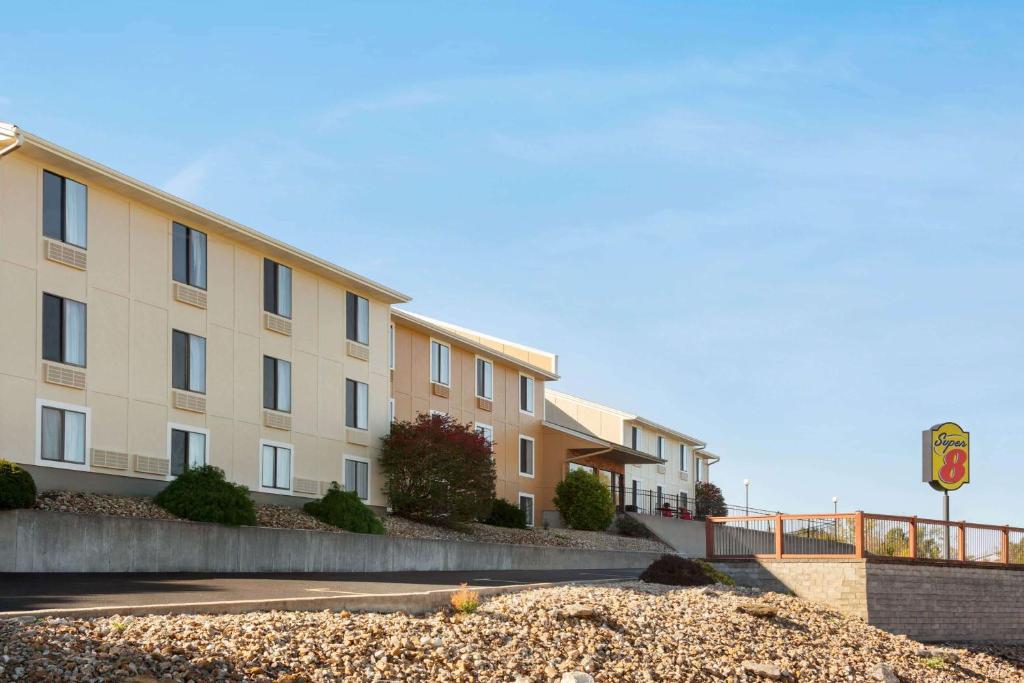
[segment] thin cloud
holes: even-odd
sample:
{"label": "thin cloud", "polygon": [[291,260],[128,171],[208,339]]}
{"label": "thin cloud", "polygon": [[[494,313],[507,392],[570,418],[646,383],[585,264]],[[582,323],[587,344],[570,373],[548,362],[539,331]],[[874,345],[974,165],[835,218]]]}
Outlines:
{"label": "thin cloud", "polygon": [[412,109],[428,106],[439,102],[444,99],[440,94],[421,88],[413,89],[385,94],[379,96],[349,100],[338,104],[321,113],[317,118],[317,127],[322,131],[334,129],[347,119],[355,115],[366,113]]}

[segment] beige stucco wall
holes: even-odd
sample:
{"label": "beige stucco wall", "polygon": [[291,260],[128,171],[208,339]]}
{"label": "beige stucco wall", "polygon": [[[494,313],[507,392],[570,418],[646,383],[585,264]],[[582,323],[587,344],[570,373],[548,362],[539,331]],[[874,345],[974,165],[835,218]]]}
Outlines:
{"label": "beige stucco wall", "polygon": [[[388,305],[359,288],[312,274],[299,263],[283,262],[293,268],[292,336],[264,330],[262,314],[262,253],[223,237],[208,234],[208,308],[204,310],[174,300],[171,273],[173,217],[118,194],[114,187],[88,182],[88,271],[81,271],[47,260],[43,254],[41,207],[43,166],[17,152],[0,159],[0,315],[4,332],[0,337],[0,457],[23,463],[36,463],[37,399],[53,400],[90,409],[91,449],[168,458],[168,423],[209,429],[208,462],[224,469],[231,479],[258,490],[260,438],[293,445],[293,476],[323,481],[341,480],[345,454],[375,460],[377,442],[388,426]],[[41,301],[45,291],[87,303],[87,389],[79,390],[42,382]],[[172,328],[207,338],[207,412],[202,414],[172,409],[170,343]],[[262,426],[262,356],[266,354],[292,361],[292,430],[286,431]],[[369,361],[347,356],[344,320],[346,288],[370,299]],[[344,424],[344,378],[369,384],[369,446],[347,442]],[[383,505],[376,468],[371,466],[371,504]],[[48,164],[47,169],[75,179],[72,170]],[[144,477],[138,473],[90,468],[110,474]]]}
{"label": "beige stucco wall", "polygon": [[[497,474],[496,495],[517,505],[520,492],[535,495],[535,520],[539,525],[541,504],[540,486],[543,448],[541,425],[544,401],[544,379],[533,374],[535,407],[533,416],[521,411],[519,400],[519,375],[530,373],[492,358],[494,365],[492,410],[484,410],[477,405],[475,379],[476,352],[447,341],[451,348],[451,380],[447,399],[434,394],[430,380],[430,334],[406,325],[397,316],[394,320],[395,330],[395,365],[392,384],[396,420],[411,420],[416,416],[433,410],[449,414],[461,423],[474,425],[482,423],[491,426],[494,432],[494,449]],[[519,435],[534,438],[535,477],[519,475]]]}

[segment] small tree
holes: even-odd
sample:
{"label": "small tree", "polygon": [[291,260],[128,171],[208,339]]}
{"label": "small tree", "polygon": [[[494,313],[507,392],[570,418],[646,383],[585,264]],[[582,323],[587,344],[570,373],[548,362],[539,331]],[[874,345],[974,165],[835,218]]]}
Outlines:
{"label": "small tree", "polygon": [[31,508],[35,502],[37,491],[34,481],[30,473],[17,464],[4,460],[0,460],[0,509]]}
{"label": "small tree", "polygon": [[696,515],[697,519],[703,519],[710,516],[723,516],[727,514],[726,504],[721,489],[716,485],[710,482],[697,482],[695,486],[695,501]]}
{"label": "small tree", "polygon": [[325,523],[355,533],[384,534],[385,530],[382,523],[372,510],[363,503],[355,492],[342,490],[337,482],[332,482],[327,493],[320,499],[306,503],[303,508],[305,512]]}
{"label": "small tree", "polygon": [[496,474],[490,441],[468,425],[460,424],[448,415],[420,415],[413,422],[395,422],[390,433],[382,441],[380,464],[385,480],[384,490],[395,514],[415,520],[442,525],[459,525],[489,516],[494,495]]}
{"label": "small tree", "polygon": [[568,474],[556,487],[556,494],[554,502],[566,524],[573,529],[592,530],[605,530],[613,522],[615,511],[614,502],[609,488],[595,475],[583,470],[576,470]]}

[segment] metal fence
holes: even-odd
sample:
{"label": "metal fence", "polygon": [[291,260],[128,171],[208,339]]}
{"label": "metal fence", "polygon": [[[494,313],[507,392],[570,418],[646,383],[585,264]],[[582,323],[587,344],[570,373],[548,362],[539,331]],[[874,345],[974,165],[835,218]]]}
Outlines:
{"label": "metal fence", "polygon": [[708,558],[851,558],[882,557],[900,558],[910,561],[927,561],[987,564],[1024,565],[1024,529],[1012,527],[855,512],[839,514],[718,516],[706,518]]}
{"label": "metal fence", "polygon": [[[617,507],[623,511],[684,519],[704,520],[712,511],[704,508],[685,493],[669,494],[655,490],[642,489],[629,486],[623,487],[613,483],[610,488]],[[777,512],[753,508],[743,507],[725,504],[724,513],[729,516],[758,515],[773,515]]]}

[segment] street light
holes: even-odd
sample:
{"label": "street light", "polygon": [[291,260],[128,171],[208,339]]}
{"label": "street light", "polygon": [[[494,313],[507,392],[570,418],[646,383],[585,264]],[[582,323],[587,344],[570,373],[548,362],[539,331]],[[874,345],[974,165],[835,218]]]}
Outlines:
{"label": "street light", "polygon": [[[749,490],[750,480],[745,478],[743,482],[745,489],[745,517],[749,517]],[[744,526],[749,529],[749,520],[746,520]]]}
{"label": "street light", "polygon": [[[833,520],[834,532],[834,536],[836,541],[838,542],[838,517],[836,516]],[[837,515],[837,511],[838,497],[833,495],[832,500],[834,508],[834,514]]]}
{"label": "street light", "polygon": [[832,500],[834,507],[834,513],[838,514],[837,513],[838,496],[834,496],[833,495]]}

